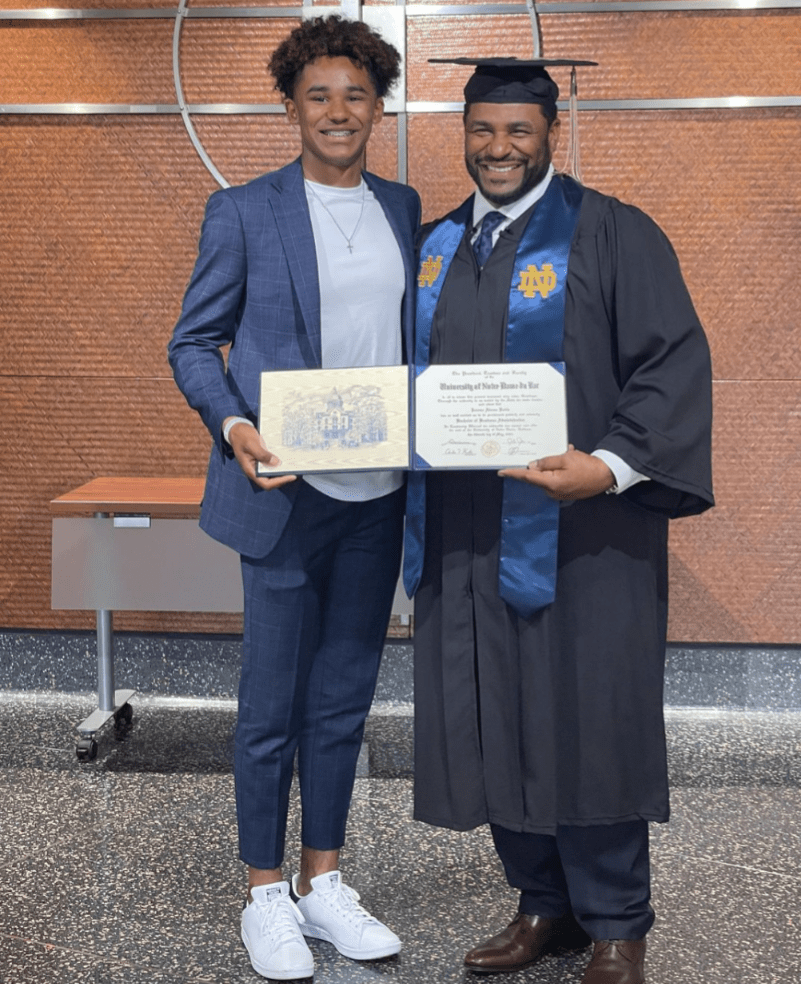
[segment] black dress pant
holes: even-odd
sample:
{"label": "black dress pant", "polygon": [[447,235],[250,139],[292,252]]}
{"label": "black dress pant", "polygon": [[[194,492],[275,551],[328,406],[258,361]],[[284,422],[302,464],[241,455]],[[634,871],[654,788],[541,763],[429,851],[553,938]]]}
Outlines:
{"label": "black dress pant", "polygon": [[623,823],[592,826],[559,826],[554,836],[511,831],[492,823],[491,828],[496,848],[511,886],[520,890],[520,912],[554,919],[572,911],[578,922],[593,939],[642,939],[653,925],[654,914],[650,904],[650,871],[647,821],[638,820]]}

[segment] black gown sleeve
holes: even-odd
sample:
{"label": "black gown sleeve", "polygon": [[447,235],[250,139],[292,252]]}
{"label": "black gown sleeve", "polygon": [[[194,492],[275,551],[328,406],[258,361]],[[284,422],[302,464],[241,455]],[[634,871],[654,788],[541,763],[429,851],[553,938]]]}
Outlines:
{"label": "black gown sleeve", "polygon": [[597,231],[598,266],[604,288],[604,300],[612,326],[620,391],[607,433],[597,446],[614,453],[652,481],[639,483],[623,493],[642,506],[674,516],[698,514],[713,505],[711,466],[711,364],[707,340],[683,279],[676,254],[662,230],[639,209],[616,202]]}

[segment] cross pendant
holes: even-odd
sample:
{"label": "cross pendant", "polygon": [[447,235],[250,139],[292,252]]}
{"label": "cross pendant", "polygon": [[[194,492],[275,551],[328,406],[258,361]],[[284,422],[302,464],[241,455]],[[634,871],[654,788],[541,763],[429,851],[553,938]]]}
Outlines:
{"label": "cross pendant", "polygon": [[347,245],[348,250],[352,255],[353,250],[353,246],[349,243]]}

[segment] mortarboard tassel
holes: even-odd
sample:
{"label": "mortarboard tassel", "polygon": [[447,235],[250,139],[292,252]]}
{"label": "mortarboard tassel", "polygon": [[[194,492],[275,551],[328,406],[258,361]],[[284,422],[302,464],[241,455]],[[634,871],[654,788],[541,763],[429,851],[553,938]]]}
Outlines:
{"label": "mortarboard tassel", "polygon": [[568,138],[567,158],[565,168],[566,172],[578,182],[583,183],[581,173],[578,122],[577,77],[576,68],[574,65],[571,70],[569,105]]}

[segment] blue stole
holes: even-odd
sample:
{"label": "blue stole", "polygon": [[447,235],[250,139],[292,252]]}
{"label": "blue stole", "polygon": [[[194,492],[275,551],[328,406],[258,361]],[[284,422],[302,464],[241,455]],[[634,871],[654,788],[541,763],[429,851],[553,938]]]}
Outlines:
{"label": "blue stole", "polygon": [[[505,351],[505,362],[562,362],[567,273],[571,244],[580,211],[583,188],[571,179],[554,176],[528,223],[518,246],[509,298],[509,311]],[[555,594],[559,504],[537,487],[516,480],[504,479],[498,594],[520,615],[527,617],[553,601]],[[414,371],[417,376],[429,364],[431,335],[434,314],[449,267],[472,219],[472,196],[433,229],[422,246],[418,286]],[[418,586],[423,566],[425,512],[425,476],[419,472],[411,474],[408,488],[406,549],[404,569],[405,586],[411,597]]]}

